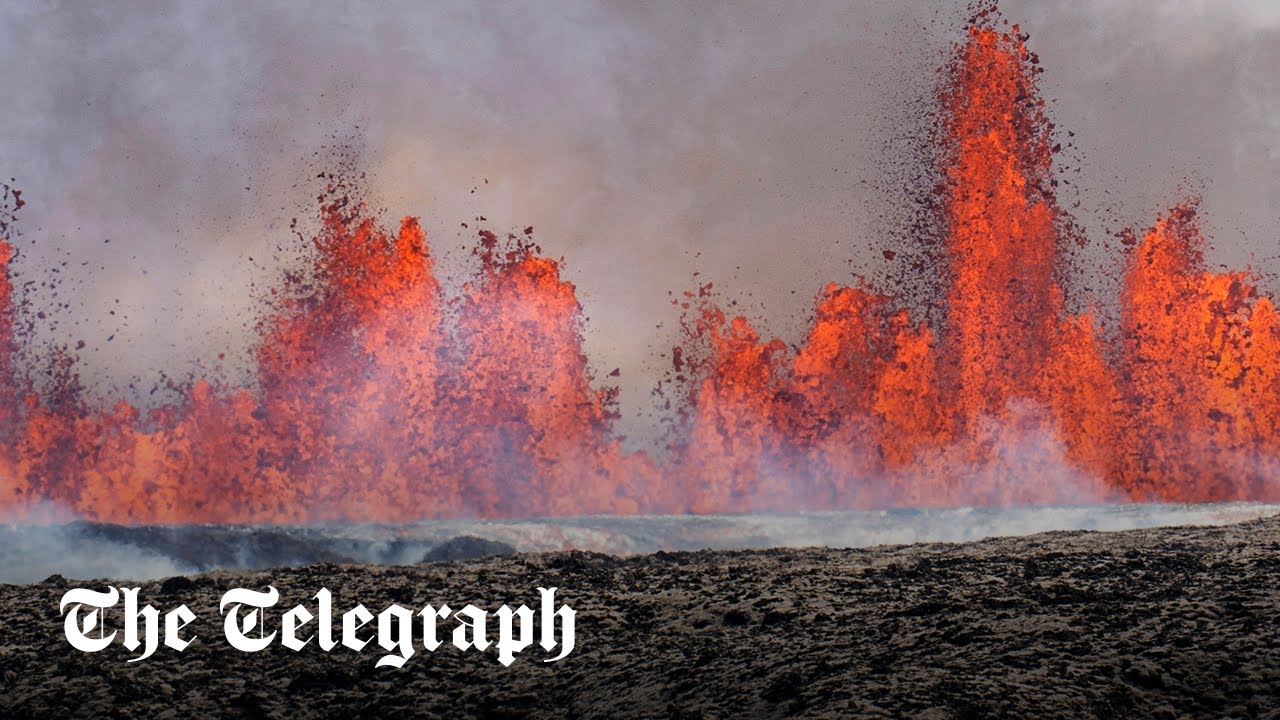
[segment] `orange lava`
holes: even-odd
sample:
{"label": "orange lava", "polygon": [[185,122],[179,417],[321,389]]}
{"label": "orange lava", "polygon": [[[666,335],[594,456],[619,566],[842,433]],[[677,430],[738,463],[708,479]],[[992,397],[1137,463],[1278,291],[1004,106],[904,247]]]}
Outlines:
{"label": "orange lava", "polygon": [[481,233],[475,251],[480,268],[455,298],[442,292],[424,231],[413,217],[386,231],[334,183],[323,198],[312,266],[286,276],[260,322],[254,387],[225,387],[197,379],[182,389],[182,400],[144,413],[128,403],[88,397],[66,353],[51,359],[52,380],[38,385],[17,369],[10,244],[0,247],[0,517],[31,519],[53,506],[91,519],[124,523],[386,521],[465,516],[490,517],[1111,502],[1280,500],[1280,313],[1247,272],[1208,273],[1193,203],[1174,208],[1143,235],[1129,235],[1118,328],[1105,333],[1091,314],[1066,314],[1061,261],[1065,216],[1054,201],[1053,131],[1037,88],[1038,67],[1016,25],[1006,33],[989,13],[975,20],[947,71],[939,146],[945,281],[937,299],[946,313],[931,326],[873,288],[829,284],[819,292],[809,333],[795,349],[721,310],[709,284],[678,300],[683,338],[673,357],[675,415],[665,453],[625,452],[615,431],[617,389],[597,384],[582,349],[582,311],[572,286],[528,238]]}

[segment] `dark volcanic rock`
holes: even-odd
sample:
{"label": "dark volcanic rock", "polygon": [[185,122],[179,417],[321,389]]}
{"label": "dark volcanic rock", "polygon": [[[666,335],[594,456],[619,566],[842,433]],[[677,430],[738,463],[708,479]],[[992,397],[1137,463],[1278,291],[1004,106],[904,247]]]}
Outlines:
{"label": "dark volcanic rock", "polygon": [[159,592],[162,595],[171,595],[190,590],[195,587],[195,583],[191,579],[181,576],[176,576],[165,579],[160,583]]}
{"label": "dark volcanic rock", "polygon": [[[620,558],[590,553],[525,554],[474,561],[395,567],[325,564],[251,572],[222,572],[142,584],[142,598],[164,612],[185,603],[197,617],[183,632],[197,638],[183,653],[161,646],[152,657],[135,663],[119,641],[100,653],[80,653],[67,645],[57,604],[66,589],[56,582],[0,587],[0,717],[259,717],[786,718],[1280,718],[1280,519],[1217,528],[1172,528],[1114,533],[1054,533],[957,545],[930,544],[850,550],[699,551]],[[376,667],[381,650],[372,624],[363,631],[370,645],[359,653],[340,645],[325,653],[313,641],[297,653],[276,642],[256,654],[236,651],[225,641],[220,595],[231,588],[263,589],[277,587],[281,601],[266,613],[270,628],[279,630],[282,613],[298,603],[315,610],[315,592],[328,587],[338,615],[359,602],[375,613],[394,602],[406,608],[537,603],[538,587],[552,587],[577,612],[577,645],[570,656],[550,664],[536,642],[508,668],[498,663],[495,650],[461,652],[448,642],[430,654],[421,649],[402,668]]]}
{"label": "dark volcanic rock", "polygon": [[126,526],[78,521],[67,526],[70,534],[83,542],[103,543],[135,547],[170,559],[185,566],[206,570],[227,567],[258,569],[282,565],[322,562],[355,562],[355,556],[336,546],[340,541],[312,528],[283,526],[177,525]]}
{"label": "dark volcanic rock", "polygon": [[423,558],[422,562],[426,563],[433,562],[471,560],[497,556],[507,556],[516,554],[516,549],[508,544],[501,542],[473,536],[459,536],[450,539],[430,549]]}

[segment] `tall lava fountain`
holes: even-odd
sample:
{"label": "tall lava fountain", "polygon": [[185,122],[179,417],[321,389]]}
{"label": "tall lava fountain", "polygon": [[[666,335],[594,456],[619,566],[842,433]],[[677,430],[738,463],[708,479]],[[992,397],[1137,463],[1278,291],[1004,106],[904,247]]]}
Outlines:
{"label": "tall lava fountain", "polygon": [[424,231],[413,217],[388,230],[334,177],[323,196],[310,266],[287,274],[267,298],[258,330],[255,387],[230,387],[198,379],[183,385],[179,401],[144,412],[125,400],[89,397],[67,352],[49,359],[47,380],[19,364],[9,244],[0,249],[0,514],[29,518],[51,504],[91,519],[116,522],[295,522],[337,519],[390,521],[465,516],[485,517],[1109,502],[1279,500],[1274,460],[1280,450],[1280,317],[1248,273],[1208,273],[1193,204],[1175,207],[1144,233],[1130,232],[1118,327],[1105,333],[1094,315],[1067,313],[1063,255],[1070,222],[1055,200],[1052,158],[1058,148],[1036,82],[1039,67],[1017,26],[1006,32],[989,11],[974,19],[945,74],[937,147],[937,215],[944,272],[935,302],[946,312],[928,324],[873,287],[828,285],[820,291],[807,337],[796,347],[762,336],[747,319],[724,313],[709,285],[687,292],[678,302],[684,338],[673,353],[671,381],[664,389],[674,413],[669,445],[659,456],[624,451],[615,430],[616,391],[593,377],[582,349],[583,314],[573,287],[526,233],[502,238],[482,231],[474,249],[480,268],[456,295],[442,290]]}

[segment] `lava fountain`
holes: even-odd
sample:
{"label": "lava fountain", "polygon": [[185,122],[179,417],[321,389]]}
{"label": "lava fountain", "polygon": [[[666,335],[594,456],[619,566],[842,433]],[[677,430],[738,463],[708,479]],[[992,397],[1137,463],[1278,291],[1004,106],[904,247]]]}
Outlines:
{"label": "lava fountain", "polygon": [[559,261],[545,257],[528,232],[503,238],[481,231],[474,250],[480,268],[455,296],[442,291],[425,233],[413,217],[385,229],[336,177],[320,198],[320,230],[312,242],[310,266],[288,273],[267,298],[257,334],[255,386],[234,388],[197,378],[180,387],[180,400],[151,410],[84,392],[69,352],[54,355],[47,383],[18,366],[10,244],[0,250],[0,515],[31,519],[50,504],[94,520],[122,523],[401,521],[436,518],[1032,505],[1129,501],[1276,501],[1280,425],[1280,316],[1247,272],[1208,273],[1194,203],[1173,208],[1145,232],[1129,232],[1118,329],[1104,333],[1095,316],[1066,312],[1063,249],[1071,222],[1056,202],[1052,159],[1058,148],[1037,87],[1038,61],[1017,26],[1003,30],[990,10],[973,19],[944,73],[936,151],[943,279],[935,300],[945,313],[927,323],[874,287],[830,284],[820,290],[808,334],[795,349],[722,310],[710,285],[686,292],[678,301],[683,336],[665,389],[674,416],[666,449],[658,455],[624,451],[614,428],[617,391],[594,378],[582,349],[583,312]]}

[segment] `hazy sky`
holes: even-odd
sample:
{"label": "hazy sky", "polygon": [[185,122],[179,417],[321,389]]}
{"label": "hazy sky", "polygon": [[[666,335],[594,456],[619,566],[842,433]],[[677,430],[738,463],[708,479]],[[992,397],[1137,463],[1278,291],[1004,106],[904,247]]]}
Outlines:
{"label": "hazy sky", "polygon": [[[255,311],[250,284],[271,282],[277,246],[293,244],[287,222],[314,215],[315,174],[336,164],[335,146],[369,175],[370,198],[392,224],[405,214],[421,215],[445,268],[463,269],[472,233],[459,226],[483,214],[498,231],[533,225],[546,252],[564,258],[590,319],[587,350],[598,370],[623,369],[624,413],[635,418],[666,361],[675,318],[666,292],[689,287],[694,270],[713,280],[772,332],[796,341],[815,294],[824,283],[893,272],[880,251],[901,243],[935,69],[960,34],[964,5],[930,2],[635,3],[619,2],[377,3],[358,10],[349,3],[0,3],[0,175],[14,178],[29,202],[21,216],[24,279],[62,278],[56,337],[85,340],[84,366],[108,377],[187,371],[194,359],[242,349]],[[1201,193],[1214,248],[1209,261],[1277,273],[1280,264],[1280,4],[1270,0],[1008,1],[1004,16],[1023,25],[1046,70],[1040,80],[1060,133],[1074,132],[1062,197],[1093,238],[1096,275],[1084,285],[1107,292],[1107,231],[1143,225],[1191,191]]]}

